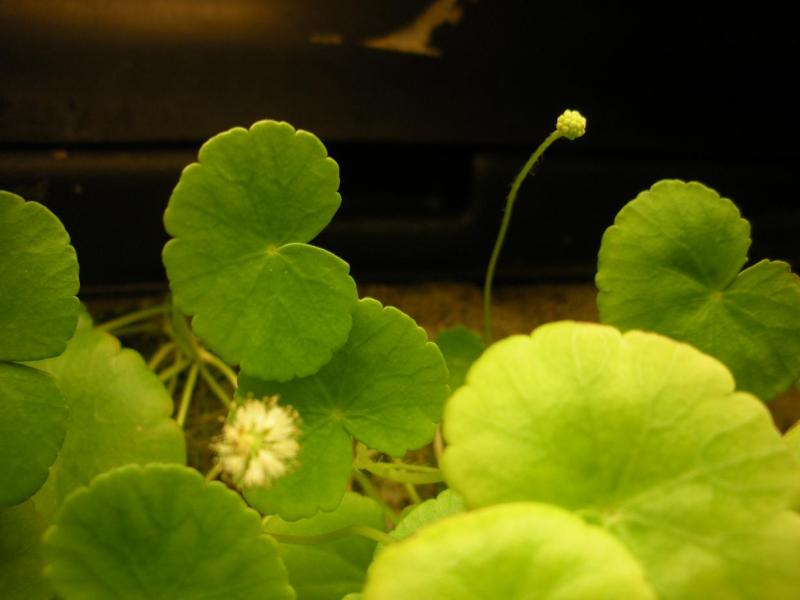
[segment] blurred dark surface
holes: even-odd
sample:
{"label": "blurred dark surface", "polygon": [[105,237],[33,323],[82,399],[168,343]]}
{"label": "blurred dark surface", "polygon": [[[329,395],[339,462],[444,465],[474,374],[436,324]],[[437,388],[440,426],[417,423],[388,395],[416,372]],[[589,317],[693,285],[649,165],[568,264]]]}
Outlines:
{"label": "blurred dark surface", "polygon": [[[160,217],[182,167],[193,160],[202,141],[217,132],[264,118],[281,119],[318,134],[341,167],[343,208],[318,241],[350,262],[356,276],[363,279],[479,279],[489,254],[510,180],[565,108],[576,108],[589,118],[588,135],[575,142],[559,141],[522,190],[499,276],[511,281],[591,278],[602,232],[622,205],[660,178],[698,179],[734,200],[753,224],[753,258],[783,258],[800,265],[800,211],[793,182],[797,171],[796,64],[798,36],[782,5],[770,2],[720,8],[686,3],[551,3],[448,0],[335,1],[287,0],[42,0],[0,4],[0,187],[48,204],[64,221],[78,250],[84,286],[162,282],[160,249],[165,239]],[[438,13],[441,23],[403,52],[380,48],[416,20],[418,33]]]}

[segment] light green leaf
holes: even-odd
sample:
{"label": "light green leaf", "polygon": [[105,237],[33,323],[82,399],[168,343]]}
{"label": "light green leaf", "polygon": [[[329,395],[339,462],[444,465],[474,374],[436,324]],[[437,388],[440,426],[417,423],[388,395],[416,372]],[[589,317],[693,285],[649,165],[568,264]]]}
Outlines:
{"label": "light green leaf", "polygon": [[37,202],[27,202],[12,193],[0,191],[0,308],[0,361],[17,361],[34,360],[54,356],[61,353],[76,327],[79,303],[76,297],[79,285],[76,253],[62,224],[47,208]]}
{"label": "light green leaf", "polygon": [[782,600],[795,597],[800,586],[800,570],[797,565],[800,554],[800,515],[786,511],[767,519],[761,520],[741,528],[734,528],[718,535],[692,539],[690,543],[682,542],[678,537],[667,538],[647,528],[647,523],[630,523],[630,528],[641,529],[636,534],[637,545],[631,550],[647,567],[649,576],[655,581],[668,581],[671,592],[663,591],[662,598],[717,598],[751,600]]}
{"label": "light green leaf", "polygon": [[800,588],[800,569],[798,569],[798,557],[800,557],[800,515],[788,511],[779,514],[774,518],[758,524],[748,530],[731,533],[719,541],[716,550],[723,562],[732,593],[744,598],[758,600],[770,598],[779,599],[792,598]]}
{"label": "light green leaf", "polygon": [[41,575],[44,565],[41,553],[40,539],[46,525],[36,511],[31,500],[9,508],[0,508],[0,598],[7,600],[50,600],[52,593]]}
{"label": "light green leaf", "polygon": [[282,381],[316,372],[346,340],[351,326],[350,313],[358,297],[346,263],[323,249],[305,245],[326,226],[340,204],[338,167],[315,136],[284,123],[260,121],[247,130],[239,127],[213,137],[200,149],[199,160],[185,169],[172,195],[164,218],[167,231],[174,237],[164,248],[163,258],[177,307],[194,318],[192,324],[198,336],[228,361],[261,378]]}
{"label": "light green leaf", "polygon": [[[247,500],[264,513],[276,512],[289,520],[313,515],[317,508],[330,511],[337,505],[344,491],[352,464],[352,437],[375,449],[400,458],[407,450],[421,447],[432,440],[443,403],[448,393],[446,365],[436,345],[427,341],[427,335],[411,318],[395,308],[382,306],[378,301],[368,298],[359,301],[353,313],[353,326],[349,340],[317,374],[283,383],[264,382],[244,373],[240,376],[239,398],[251,394],[258,397],[279,394],[282,404],[292,406],[300,415],[302,422],[300,465],[294,473],[283,478],[272,488],[246,490]],[[323,459],[328,468],[324,469],[317,463]]]}
{"label": "light green leaf", "polygon": [[733,379],[723,364],[691,347],[654,334],[633,331],[623,335],[609,326],[561,322],[539,328],[530,336],[515,336],[494,345],[473,366],[466,385],[452,396],[445,409],[444,434],[448,443],[441,464],[447,481],[472,507],[530,499],[560,505],[604,525],[643,560],[650,579],[662,598],[700,597],[692,586],[703,578],[683,577],[680,569],[669,569],[663,556],[656,562],[646,559],[660,548],[673,548],[676,556],[710,546],[723,535],[768,520],[787,507],[796,488],[798,467],[763,405],[749,393],[735,392]]}
{"label": "light green leaf", "polygon": [[[800,423],[796,423],[785,435],[784,438],[795,457],[798,464],[800,464]],[[797,490],[795,495],[795,499],[792,503],[792,507],[796,510],[800,510],[800,476],[798,476],[797,483]]]}
{"label": "light green leaf", "polygon": [[0,454],[2,461],[0,472],[0,506],[14,505],[24,501],[35,493],[43,484],[64,440],[68,411],[66,401],[50,375],[37,369],[17,364],[0,362]]}
{"label": "light green leaf", "polygon": [[657,332],[691,344],[725,363],[733,373],[739,389],[751,392],[768,401],[800,377],[800,280],[784,262],[762,261],[741,272],[750,244],[750,228],[733,203],[700,183],[665,180],[658,183],[624,207],[603,237],[596,280],[601,321],[625,330],[640,329]]}
{"label": "light green leaf", "polygon": [[452,490],[446,489],[439,494],[436,498],[427,500],[418,505],[405,515],[389,535],[398,540],[404,539],[423,527],[432,523],[461,512],[465,510],[463,498]]}
{"label": "light green leaf", "polygon": [[796,423],[785,435],[785,439],[794,453],[794,454],[800,462],[800,423]]}
{"label": "light green leaf", "polygon": [[484,344],[480,335],[473,331],[463,327],[459,326],[440,332],[435,341],[441,350],[446,362],[450,375],[449,383],[451,390],[455,390],[463,384],[468,370],[472,364],[484,352]]}
{"label": "light green leaf", "polygon": [[586,524],[577,517],[557,507],[532,503],[513,503],[456,515],[429,525],[407,539],[390,546],[378,554],[368,573],[368,580],[363,592],[365,600],[406,600],[416,598],[472,600],[523,600],[534,599],[583,600],[591,598],[655,599],[638,563],[619,542],[601,528]]}
{"label": "light green leaf", "polygon": [[[310,544],[280,543],[281,554],[289,572],[289,579],[298,596],[298,600],[319,600],[338,599],[351,592],[359,592],[363,586],[366,570],[370,563],[376,543],[366,538],[355,535],[330,542]],[[375,501],[348,491],[334,512],[321,512],[311,518],[289,523],[277,517],[267,518],[263,531],[270,533],[303,536],[319,535],[352,526],[367,526],[384,531],[385,525],[381,508]]]}
{"label": "light green leaf", "polygon": [[68,401],[70,412],[65,441],[47,481],[35,497],[37,509],[51,522],[58,508],[71,491],[90,482],[94,476],[114,467],[130,463],[167,462],[185,463],[185,444],[182,431],[171,418],[172,401],[161,383],[136,351],[121,348],[116,338],[98,330],[87,329],[76,332],[62,356],[42,362],[38,365],[52,374]]}
{"label": "light green leaf", "polygon": [[70,496],[44,539],[46,574],[58,593],[66,597],[87,600],[172,598],[185,600],[200,599],[293,599],[294,595],[274,541],[262,534],[259,515],[246,507],[239,496],[219,482],[205,483],[199,472],[177,465],[128,465],[98,476],[88,488],[82,488]]}

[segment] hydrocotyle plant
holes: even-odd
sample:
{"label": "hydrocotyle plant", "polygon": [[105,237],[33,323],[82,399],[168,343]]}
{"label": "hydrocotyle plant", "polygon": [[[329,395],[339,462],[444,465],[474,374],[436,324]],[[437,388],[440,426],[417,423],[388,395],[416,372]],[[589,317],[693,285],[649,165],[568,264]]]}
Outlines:
{"label": "hydrocotyle plant", "polygon": [[[750,229],[733,204],[699,183],[661,181],[626,206],[603,238],[597,273],[602,324],[563,321],[491,344],[491,285],[517,191],[543,151],[559,137],[575,139],[587,124],[577,111],[567,111],[514,180],[486,278],[484,337],[461,327],[441,333],[434,344],[409,316],[372,298],[359,298],[346,261],[311,244],[339,207],[338,167],[315,135],[269,120],[219,134],[202,146],[197,162],[185,168],[164,213],[170,239],[163,252],[173,300],[96,326],[78,304],[77,260],[62,226],[46,207],[0,192],[0,354],[0,598],[233,598],[386,599],[791,598],[800,587],[800,428],[781,436],[763,403],[800,377],[800,282],[785,263],[763,262],[743,271]],[[196,392],[202,385],[227,416],[207,443],[218,457],[203,473],[187,465],[184,435]],[[111,336],[152,323],[166,338],[147,361]],[[387,505],[379,488],[391,483],[403,491],[405,510]]]}

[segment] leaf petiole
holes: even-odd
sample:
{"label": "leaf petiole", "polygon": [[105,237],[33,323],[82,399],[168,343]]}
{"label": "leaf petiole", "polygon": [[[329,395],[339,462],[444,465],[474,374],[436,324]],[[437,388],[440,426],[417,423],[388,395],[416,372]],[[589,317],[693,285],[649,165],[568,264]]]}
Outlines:
{"label": "leaf petiole", "polygon": [[444,442],[442,433],[441,424],[437,424],[437,425],[433,442],[433,447],[434,453],[436,460],[437,465],[440,465],[444,448]]}
{"label": "leaf petiole", "polygon": [[376,462],[366,459],[363,456],[356,459],[356,467],[374,474],[382,478],[401,483],[418,484],[438,483],[443,481],[442,475],[439,469],[420,465],[412,465],[404,463],[382,463]]}
{"label": "leaf petiole", "polygon": [[356,468],[353,468],[352,473],[353,477],[365,493],[380,505],[386,518],[394,525],[396,525],[398,521],[398,517],[384,501],[370,480],[366,475]]}
{"label": "leaf petiole", "polygon": [[132,312],[117,318],[98,325],[95,328],[105,331],[110,332],[143,320],[149,319],[155,316],[169,312],[170,306],[163,304]]}
{"label": "leaf petiole", "polygon": [[209,365],[212,366],[222,373],[230,383],[235,390],[238,386],[238,378],[236,374],[230,366],[215,355],[200,347],[199,352],[199,356],[200,360]]}
{"label": "leaf petiole", "polygon": [[221,474],[222,470],[222,462],[216,462],[208,472],[205,476],[205,482],[210,482],[216,479]]}
{"label": "leaf petiole", "polygon": [[189,405],[193,396],[199,370],[199,364],[194,362],[188,374],[187,379],[182,392],[181,399],[177,416],[176,421],[180,427],[184,426],[188,412]]}
{"label": "leaf petiole", "polygon": [[170,353],[174,351],[176,346],[174,342],[168,342],[161,345],[152,356],[148,362],[148,367],[155,371],[162,362],[168,357]]}
{"label": "leaf petiole", "polygon": [[321,544],[326,543],[351,536],[361,536],[379,543],[388,544],[394,543],[397,541],[386,533],[378,529],[367,526],[359,525],[353,525],[317,535],[297,535],[266,532],[280,543],[305,544]]}
{"label": "leaf petiole", "polygon": [[150,322],[115,329],[113,334],[117,337],[136,335],[145,333],[154,334],[160,334],[162,330],[159,326],[154,323],[148,323]]}
{"label": "leaf petiole", "polygon": [[199,373],[211,391],[221,402],[226,408],[230,408],[231,402],[227,394],[202,362],[196,363],[199,369]]}
{"label": "leaf petiole", "polygon": [[186,354],[193,359],[197,359],[198,355],[198,350],[195,338],[187,322],[186,316],[177,309],[174,305],[171,311],[171,319],[167,329],[170,335],[178,347]]}
{"label": "leaf petiole", "polygon": [[173,379],[184,370],[189,367],[192,361],[187,359],[177,359],[171,366],[158,373],[159,379],[164,383]]}

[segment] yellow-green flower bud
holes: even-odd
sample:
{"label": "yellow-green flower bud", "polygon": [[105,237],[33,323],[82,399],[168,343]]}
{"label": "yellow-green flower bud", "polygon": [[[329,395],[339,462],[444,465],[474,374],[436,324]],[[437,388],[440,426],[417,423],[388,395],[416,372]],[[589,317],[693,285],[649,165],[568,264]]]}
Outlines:
{"label": "yellow-green flower bud", "polygon": [[586,118],[581,115],[580,112],[573,110],[566,110],[558,117],[556,129],[562,136],[568,139],[573,140],[584,135],[586,130]]}

